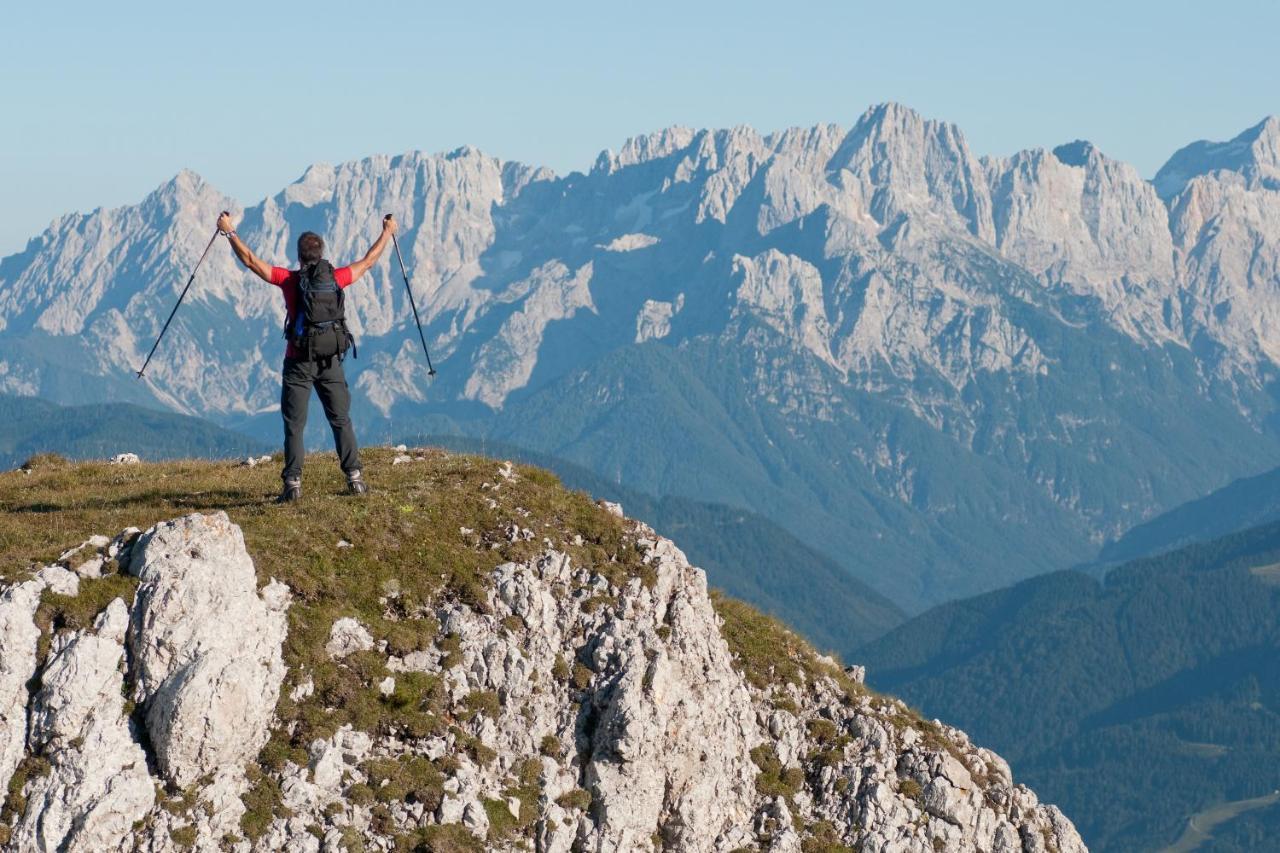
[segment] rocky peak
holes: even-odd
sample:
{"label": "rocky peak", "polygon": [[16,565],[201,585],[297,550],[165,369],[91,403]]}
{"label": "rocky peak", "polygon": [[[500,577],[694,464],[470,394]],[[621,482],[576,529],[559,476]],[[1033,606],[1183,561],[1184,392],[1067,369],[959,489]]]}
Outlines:
{"label": "rocky peak", "polygon": [[1181,341],[1181,321],[1175,312],[1178,301],[1173,248],[1166,209],[1151,186],[1130,165],[1108,158],[1088,141],[1077,141],[1052,149],[1020,152],[1010,158],[987,161],[995,214],[995,244],[1000,253],[1053,287],[1096,298],[1112,321],[1127,335],[1140,340]]}
{"label": "rocky peak", "polygon": [[593,170],[609,174],[626,167],[664,158],[690,145],[698,132],[693,129],[677,125],[652,133],[629,138],[617,153],[607,150],[600,154]]}
{"label": "rocky peak", "polygon": [[1250,186],[1280,189],[1280,117],[1270,116],[1226,142],[1198,141],[1176,151],[1154,177],[1153,182],[1161,198],[1169,202],[1181,192],[1193,178],[1219,171],[1235,172],[1241,174]]}
{"label": "rocky peak", "polygon": [[[467,581],[465,594],[416,595],[425,574],[411,547],[375,589],[361,589],[353,562],[336,575],[292,574],[302,596],[294,605],[283,584],[259,580],[241,529],[222,512],[189,515],[113,538],[95,536],[51,565],[0,592],[0,782],[12,792],[0,817],[0,843],[13,850],[332,851],[426,845],[431,849],[732,851],[743,847],[795,853],[816,843],[870,849],[1080,853],[1085,849],[1068,819],[1012,780],[1007,764],[957,731],[863,688],[860,672],[817,654],[784,627],[738,603],[709,596],[705,577],[673,543],[608,506],[556,492],[543,473],[480,459],[485,469],[431,489],[453,526],[466,505],[479,507],[487,528],[460,527],[445,543],[438,530],[431,542],[458,555],[509,554]],[[47,607],[72,607],[95,616],[84,629],[59,630]],[[547,515],[522,508],[549,500],[578,508]],[[425,472],[432,464],[420,449],[404,456]],[[402,515],[413,486],[386,504]],[[470,461],[442,459],[455,472]]]}
{"label": "rocky peak", "polygon": [[962,133],[954,124],[926,119],[913,110],[892,102],[870,108],[860,117],[827,164],[827,172],[834,181],[880,223],[887,225],[901,215],[936,215],[987,241],[992,237],[991,203],[981,165],[968,147]]}

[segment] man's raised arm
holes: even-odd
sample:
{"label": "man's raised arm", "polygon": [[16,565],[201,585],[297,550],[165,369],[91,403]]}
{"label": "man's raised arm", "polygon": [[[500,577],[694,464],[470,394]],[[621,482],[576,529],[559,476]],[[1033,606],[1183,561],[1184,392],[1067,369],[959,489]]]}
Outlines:
{"label": "man's raised arm", "polygon": [[349,265],[351,272],[351,279],[353,283],[357,280],[375,264],[398,227],[391,215],[387,215],[382,221],[382,233],[363,258]]}
{"label": "man's raised arm", "polygon": [[272,284],[272,266],[258,258],[238,236],[235,231],[229,214],[224,212],[219,218],[217,224],[217,229],[226,235],[236,256],[244,266],[263,280]]}

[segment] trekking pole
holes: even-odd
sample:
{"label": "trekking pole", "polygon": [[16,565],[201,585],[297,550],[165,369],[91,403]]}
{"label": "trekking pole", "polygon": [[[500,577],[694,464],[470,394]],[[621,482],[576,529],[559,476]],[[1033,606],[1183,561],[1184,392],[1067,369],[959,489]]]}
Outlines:
{"label": "trekking pole", "polygon": [[159,344],[194,280],[195,276],[216,239],[222,231],[216,230],[196,264],[186,284],[155,342],[142,367],[137,373],[137,378],[142,378],[145,371]]}
{"label": "trekking pole", "polygon": [[[412,309],[429,370],[428,377],[434,378],[437,372],[432,365],[428,349],[422,329],[420,320],[406,268],[398,245],[398,241],[393,231],[392,233],[393,245],[402,270],[402,276],[407,289]],[[392,214],[385,214],[384,221],[392,220]]]}

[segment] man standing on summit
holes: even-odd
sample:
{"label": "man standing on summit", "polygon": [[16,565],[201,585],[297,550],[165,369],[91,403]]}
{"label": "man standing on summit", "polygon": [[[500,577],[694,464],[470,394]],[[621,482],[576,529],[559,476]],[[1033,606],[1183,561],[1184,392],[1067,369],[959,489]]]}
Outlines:
{"label": "man standing on summit", "polygon": [[344,355],[355,344],[345,324],[343,289],[356,281],[376,263],[397,228],[391,216],[385,217],[381,235],[361,260],[336,270],[324,257],[324,243],[320,235],[307,231],[297,241],[299,269],[292,271],[264,263],[238,236],[228,213],[220,215],[217,228],[226,235],[237,258],[259,278],[282,289],[286,307],[285,336],[288,342],[283,368],[281,406],[285,434],[283,488],[278,502],[291,502],[301,497],[301,478],[304,453],[304,432],[312,386],[317,392],[334,437],[336,451],[351,494],[363,494],[367,492],[353,427],[349,416],[350,394],[342,364]]}

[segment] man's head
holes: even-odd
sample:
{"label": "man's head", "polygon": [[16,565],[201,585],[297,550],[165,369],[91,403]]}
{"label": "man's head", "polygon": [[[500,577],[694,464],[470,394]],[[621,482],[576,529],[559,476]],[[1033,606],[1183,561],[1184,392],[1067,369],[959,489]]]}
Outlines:
{"label": "man's head", "polygon": [[297,246],[299,261],[302,266],[308,266],[314,264],[323,258],[324,250],[324,242],[322,238],[313,232],[307,231],[299,236]]}

